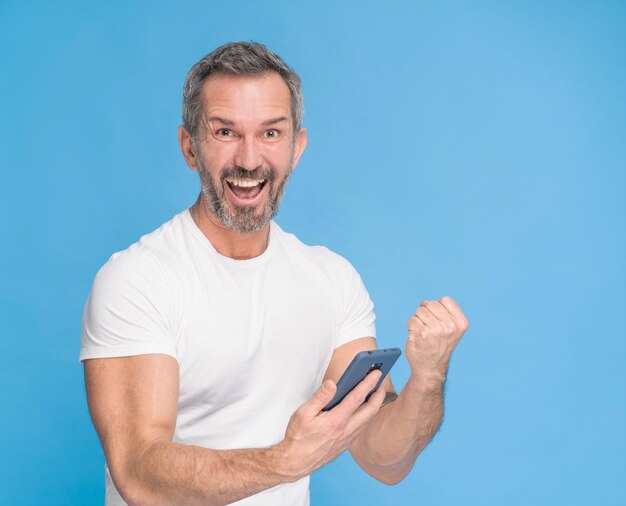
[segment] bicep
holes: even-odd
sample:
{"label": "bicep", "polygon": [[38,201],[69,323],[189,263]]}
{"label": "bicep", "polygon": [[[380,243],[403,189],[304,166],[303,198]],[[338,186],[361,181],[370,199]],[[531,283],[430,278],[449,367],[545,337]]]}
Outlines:
{"label": "bicep", "polygon": [[[332,356],[328,367],[324,376],[324,380],[330,379],[336,383],[339,379],[357,353],[365,351],[378,349],[376,341],[373,337],[364,337],[349,341],[335,349]],[[382,386],[386,392],[396,393],[391,381],[390,374],[388,374],[383,381]]]}
{"label": "bicep", "polygon": [[162,354],[148,354],[135,356],[85,360],[84,365],[86,392],[91,417],[102,444],[110,471],[115,481],[123,481],[134,458],[153,441],[163,439],[171,440],[175,429],[178,397],[178,363],[173,357]]}

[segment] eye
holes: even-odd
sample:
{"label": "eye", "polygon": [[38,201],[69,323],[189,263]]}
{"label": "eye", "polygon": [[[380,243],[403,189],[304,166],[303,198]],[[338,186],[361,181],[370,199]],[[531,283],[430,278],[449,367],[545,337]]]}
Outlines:
{"label": "eye", "polygon": [[232,131],[226,128],[221,128],[217,130],[216,135],[219,137],[232,137],[233,134]]}
{"label": "eye", "polygon": [[278,130],[274,129],[270,129],[265,132],[265,138],[273,140],[278,138],[280,134]]}

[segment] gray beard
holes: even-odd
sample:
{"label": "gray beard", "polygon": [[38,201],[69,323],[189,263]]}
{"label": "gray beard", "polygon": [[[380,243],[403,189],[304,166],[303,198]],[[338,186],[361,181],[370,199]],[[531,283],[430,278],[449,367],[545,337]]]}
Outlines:
{"label": "gray beard", "polygon": [[225,195],[226,187],[226,177],[236,175],[244,179],[251,179],[256,178],[251,174],[258,174],[257,170],[249,171],[239,168],[228,168],[221,174],[221,187],[217,186],[209,172],[199,159],[197,161],[203,199],[208,210],[212,214],[228,229],[240,233],[253,233],[262,229],[276,216],[289,178],[293,168],[293,156],[286,176],[276,185],[274,172],[267,172],[262,175],[266,180],[265,185],[269,185],[268,190],[269,194],[265,206],[260,215],[255,214],[255,206],[237,206],[231,209]]}

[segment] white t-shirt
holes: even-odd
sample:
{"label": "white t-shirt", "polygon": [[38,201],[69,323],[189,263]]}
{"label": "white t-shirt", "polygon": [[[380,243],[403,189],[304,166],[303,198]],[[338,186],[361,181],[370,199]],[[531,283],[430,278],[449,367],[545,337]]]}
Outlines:
{"label": "white t-shirt", "polygon": [[[97,273],[84,310],[80,360],[98,358],[160,353],[175,357],[179,366],[179,397],[174,442],[216,449],[256,448],[272,446],[282,441],[290,416],[320,385],[334,349],[353,339],[376,335],[373,305],[359,275],[347,260],[324,247],[306,245],[271,221],[268,247],[259,257],[238,261],[219,254],[197,226],[187,209],[125,250],[115,253]],[[309,480],[308,476],[296,482],[278,485],[237,502],[242,505],[309,505]],[[105,468],[107,506],[125,504],[111,481],[109,470]]]}

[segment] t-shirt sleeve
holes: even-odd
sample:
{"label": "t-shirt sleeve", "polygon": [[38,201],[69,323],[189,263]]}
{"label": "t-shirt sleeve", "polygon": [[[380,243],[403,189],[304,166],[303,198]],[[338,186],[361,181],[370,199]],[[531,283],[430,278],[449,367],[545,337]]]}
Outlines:
{"label": "t-shirt sleeve", "polygon": [[80,361],[87,359],[139,355],[153,353],[167,354],[177,359],[176,349],[173,334],[173,320],[174,310],[172,294],[162,269],[151,254],[138,250],[125,250],[112,256],[96,275],[83,312]]}
{"label": "t-shirt sleeve", "polygon": [[342,301],[340,305],[339,331],[336,344],[336,348],[352,340],[364,337],[376,337],[375,316],[373,303],[365,286],[360,276],[353,266],[344,257],[340,257],[341,273],[339,277],[343,282],[339,288]]}

